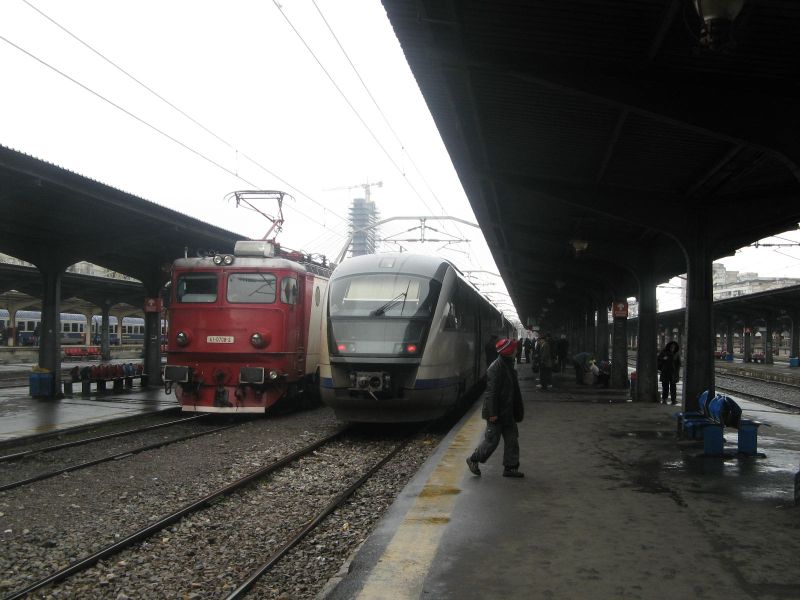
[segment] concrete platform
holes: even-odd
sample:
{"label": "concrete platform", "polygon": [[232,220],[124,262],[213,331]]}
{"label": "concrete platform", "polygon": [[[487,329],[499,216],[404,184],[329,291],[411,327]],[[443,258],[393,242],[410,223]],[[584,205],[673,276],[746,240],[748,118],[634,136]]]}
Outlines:
{"label": "concrete platform", "polygon": [[[484,426],[477,403],[410,483],[325,596],[330,599],[526,599],[697,598],[727,600],[743,598],[800,599],[800,508],[794,505],[793,477],[800,467],[800,416],[741,400],[745,415],[762,421],[758,445],[765,458],[703,458],[701,444],[675,440],[674,407],[654,403],[632,404],[624,393],[592,392],[556,375],[556,391],[540,392],[525,365],[519,365],[526,408],[525,421],[520,424],[521,464],[525,479],[502,478],[502,444],[476,478],[466,468],[465,459],[482,436]],[[736,431],[726,430],[726,451],[736,451]]]}
{"label": "concrete platform", "polygon": [[167,396],[162,389],[154,388],[143,390],[136,388],[130,391],[100,395],[82,396],[76,395],[70,398],[50,400],[30,398],[27,387],[14,387],[0,390],[0,443],[19,438],[65,430],[71,428],[178,407],[174,395]]}

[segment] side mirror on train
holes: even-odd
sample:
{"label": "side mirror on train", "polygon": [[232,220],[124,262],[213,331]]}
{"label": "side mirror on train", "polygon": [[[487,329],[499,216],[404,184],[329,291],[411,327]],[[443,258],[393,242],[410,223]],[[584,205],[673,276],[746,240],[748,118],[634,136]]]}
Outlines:
{"label": "side mirror on train", "polygon": [[160,292],[162,303],[163,308],[169,308],[171,297],[171,290],[172,282],[170,281],[165,284],[162,288]]}

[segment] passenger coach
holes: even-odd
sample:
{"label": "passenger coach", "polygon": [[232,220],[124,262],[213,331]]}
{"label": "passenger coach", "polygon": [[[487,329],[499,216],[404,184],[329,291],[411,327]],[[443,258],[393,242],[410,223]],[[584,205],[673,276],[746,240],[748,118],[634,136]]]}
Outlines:
{"label": "passenger coach", "polygon": [[423,421],[439,417],[451,409],[484,378],[487,365],[483,349],[492,334],[501,337],[511,335],[512,328],[497,309],[480,294],[450,262],[436,257],[396,253],[353,257],[337,267],[329,283],[320,358],[321,393],[323,401],[334,409],[338,417],[348,421],[379,422]]}

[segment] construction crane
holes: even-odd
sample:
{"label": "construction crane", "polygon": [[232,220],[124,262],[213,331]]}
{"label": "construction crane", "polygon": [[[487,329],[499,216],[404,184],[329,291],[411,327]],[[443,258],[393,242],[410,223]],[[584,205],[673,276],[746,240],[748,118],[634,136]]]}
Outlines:
{"label": "construction crane", "polygon": [[332,191],[349,190],[356,189],[360,188],[364,190],[365,200],[370,202],[371,187],[382,187],[383,183],[382,181],[373,183],[369,183],[369,182],[361,184],[326,189],[325,191]]}

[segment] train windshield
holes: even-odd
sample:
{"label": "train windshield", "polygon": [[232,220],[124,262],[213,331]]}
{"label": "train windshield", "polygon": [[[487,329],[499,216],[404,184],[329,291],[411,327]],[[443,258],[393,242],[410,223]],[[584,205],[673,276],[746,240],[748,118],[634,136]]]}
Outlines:
{"label": "train windshield", "polygon": [[430,318],[435,308],[440,286],[439,282],[414,276],[401,274],[372,274],[339,279],[331,282],[330,303],[330,314],[332,318],[343,317],[385,317]]}
{"label": "train windshield", "polygon": [[180,303],[212,303],[216,301],[217,297],[218,277],[216,273],[189,273],[178,276],[176,288],[176,300]]}
{"label": "train windshield", "polygon": [[264,273],[256,272],[254,273],[232,273],[228,276],[227,289],[227,301],[231,303],[274,303],[276,298],[276,284],[277,280],[276,276],[270,273]]}
{"label": "train windshield", "polygon": [[402,274],[371,274],[331,281],[330,300],[331,353],[343,355],[354,355],[365,354],[391,356],[416,356],[421,355],[441,286],[438,281]]}

